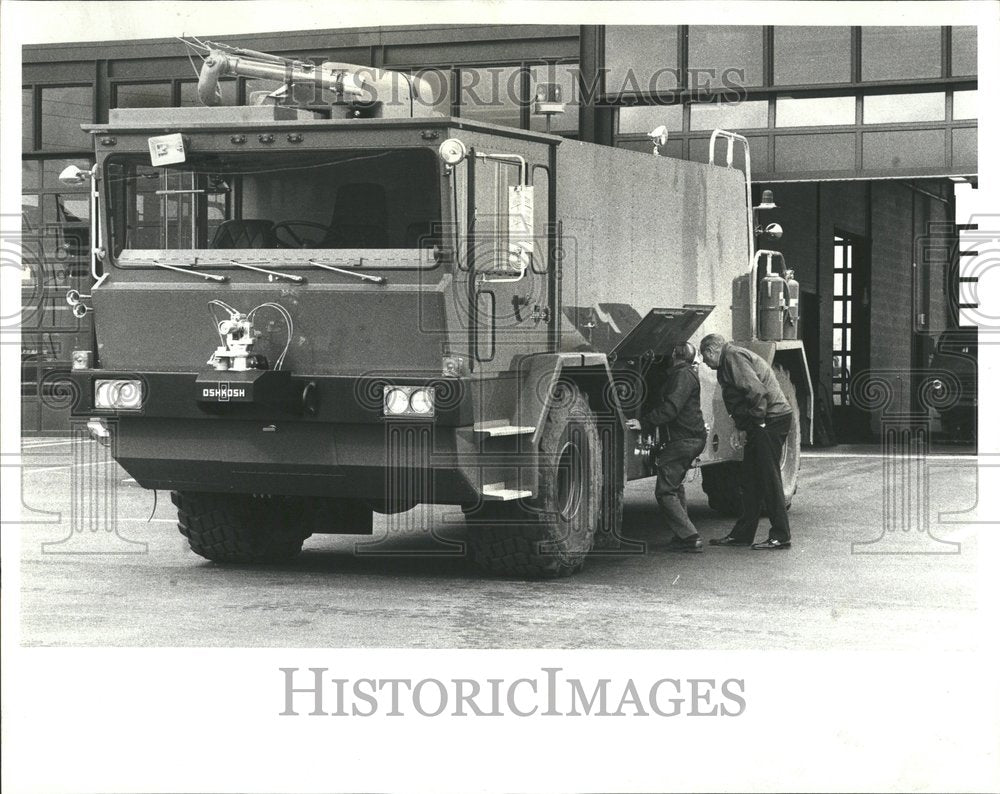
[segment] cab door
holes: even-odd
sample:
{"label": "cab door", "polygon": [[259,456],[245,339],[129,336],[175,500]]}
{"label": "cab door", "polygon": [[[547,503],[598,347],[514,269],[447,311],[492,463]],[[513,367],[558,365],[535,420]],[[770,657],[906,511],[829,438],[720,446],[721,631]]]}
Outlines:
{"label": "cab door", "polygon": [[509,370],[512,356],[549,350],[549,326],[553,322],[548,273],[551,228],[548,222],[549,172],[544,166],[532,165],[512,156],[473,149],[470,153],[469,226],[467,260],[470,266],[470,303],[472,310],[474,368],[487,372]]}

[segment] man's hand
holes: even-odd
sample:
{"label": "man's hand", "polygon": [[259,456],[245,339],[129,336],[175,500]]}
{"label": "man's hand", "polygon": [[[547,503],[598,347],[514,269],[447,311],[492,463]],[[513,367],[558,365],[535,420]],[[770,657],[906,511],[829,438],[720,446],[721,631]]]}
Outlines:
{"label": "man's hand", "polygon": [[641,430],[641,424],[639,420],[634,418],[626,420],[626,426],[628,429],[637,431]]}

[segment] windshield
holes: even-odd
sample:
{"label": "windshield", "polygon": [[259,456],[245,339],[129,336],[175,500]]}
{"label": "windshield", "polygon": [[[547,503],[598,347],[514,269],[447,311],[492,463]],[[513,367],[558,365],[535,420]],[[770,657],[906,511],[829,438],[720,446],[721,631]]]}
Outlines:
{"label": "windshield", "polygon": [[[253,249],[305,249],[313,251],[391,249],[417,250],[433,247],[440,220],[438,173],[434,153],[423,149],[307,153],[193,154],[182,164],[151,167],[148,155],[112,157],[105,167],[105,190],[109,203],[109,236],[114,257],[133,261],[160,256],[185,259],[180,252],[207,249],[227,251]],[[393,263],[392,257],[375,258],[379,266]],[[398,264],[412,266],[412,257],[403,257]],[[269,261],[281,260],[281,255],[267,255]]]}

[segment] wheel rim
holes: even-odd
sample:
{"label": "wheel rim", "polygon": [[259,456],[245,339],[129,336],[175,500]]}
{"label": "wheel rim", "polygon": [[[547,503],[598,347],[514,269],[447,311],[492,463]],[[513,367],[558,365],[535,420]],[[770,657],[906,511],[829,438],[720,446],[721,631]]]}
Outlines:
{"label": "wheel rim", "polygon": [[556,498],[560,516],[567,521],[575,517],[579,511],[582,498],[582,481],[583,461],[581,452],[577,444],[572,441],[567,441],[560,451],[557,466]]}

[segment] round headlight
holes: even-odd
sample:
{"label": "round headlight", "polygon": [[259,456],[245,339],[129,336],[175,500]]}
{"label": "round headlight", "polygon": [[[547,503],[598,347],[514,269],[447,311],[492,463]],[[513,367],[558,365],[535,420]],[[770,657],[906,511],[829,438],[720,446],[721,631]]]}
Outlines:
{"label": "round headlight", "polygon": [[400,388],[392,387],[387,387],[384,394],[384,406],[386,414],[397,415],[404,413],[407,409],[409,405],[409,398],[406,392]]}
{"label": "round headlight", "polygon": [[439,147],[439,156],[444,163],[448,165],[455,165],[465,159],[467,152],[465,144],[459,139],[451,138],[444,141]]}
{"label": "round headlight", "polygon": [[425,415],[432,413],[434,409],[434,405],[433,392],[427,388],[417,388],[412,394],[410,398],[410,408],[414,413]]}

